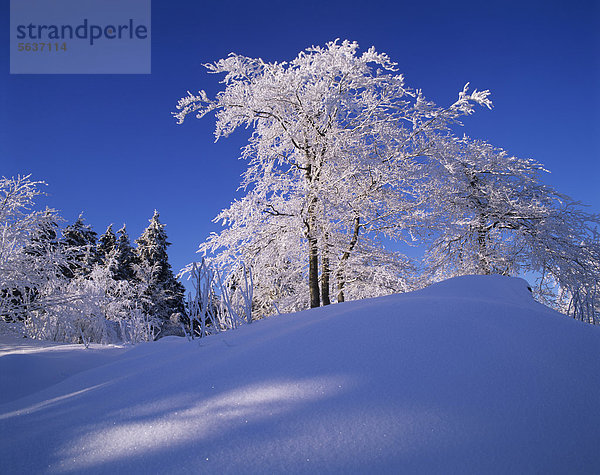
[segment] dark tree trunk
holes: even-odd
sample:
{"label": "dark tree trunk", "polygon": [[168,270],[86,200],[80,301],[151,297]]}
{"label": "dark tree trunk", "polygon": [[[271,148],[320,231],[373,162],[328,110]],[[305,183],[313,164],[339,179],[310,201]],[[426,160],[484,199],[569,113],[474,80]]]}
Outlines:
{"label": "dark tree trunk", "polygon": [[320,294],[319,289],[318,266],[318,250],[317,239],[311,235],[314,231],[309,228],[308,244],[309,252],[309,280],[310,302],[310,308],[320,307]]}
{"label": "dark tree trunk", "polygon": [[337,302],[344,302],[345,300],[344,289],[346,281],[345,270],[345,266],[348,259],[357,242],[360,229],[360,217],[356,216],[354,219],[354,227],[352,236],[348,248],[341,257],[337,274],[338,288]]}
{"label": "dark tree trunk", "polygon": [[[309,191],[308,200],[307,216],[304,221],[306,228],[306,237],[308,241],[308,264],[309,268],[308,277],[310,300],[310,308],[320,307],[319,273],[318,264],[319,258],[318,241],[316,235],[317,230],[316,217],[316,208],[319,198]],[[309,190],[312,188],[314,178],[311,163],[314,159],[307,148],[305,149],[307,164],[305,170],[305,178]]]}
{"label": "dark tree trunk", "polygon": [[485,215],[481,214],[479,216],[477,230],[476,229],[478,245],[479,273],[485,275],[491,274],[491,271],[488,258],[487,238],[486,219]]}
{"label": "dark tree trunk", "polygon": [[330,269],[328,249],[327,250],[328,242],[327,235],[325,235],[325,241],[322,252],[322,265],[321,288],[321,293],[323,306],[330,304]]}
{"label": "dark tree trunk", "polygon": [[477,215],[477,223],[474,230],[477,242],[478,262],[478,266],[477,273],[486,275],[491,273],[487,246],[488,230],[486,226],[487,217],[485,212],[487,205],[486,199],[481,190],[479,183],[479,178],[474,174],[470,179],[469,185],[472,193],[470,199]]}

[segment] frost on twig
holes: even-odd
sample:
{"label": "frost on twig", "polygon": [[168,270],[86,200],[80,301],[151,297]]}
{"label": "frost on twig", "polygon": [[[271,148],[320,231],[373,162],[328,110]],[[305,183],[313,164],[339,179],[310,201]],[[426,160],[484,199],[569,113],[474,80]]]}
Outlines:
{"label": "frost on twig", "polygon": [[190,275],[194,288],[194,294],[189,294],[188,305],[190,316],[190,333],[192,338],[204,336],[235,328],[243,324],[248,324],[252,322],[252,311],[253,283],[251,271],[241,264],[239,274],[230,275],[224,282],[220,271],[211,265],[207,260],[203,259],[200,263],[193,263],[189,269]]}

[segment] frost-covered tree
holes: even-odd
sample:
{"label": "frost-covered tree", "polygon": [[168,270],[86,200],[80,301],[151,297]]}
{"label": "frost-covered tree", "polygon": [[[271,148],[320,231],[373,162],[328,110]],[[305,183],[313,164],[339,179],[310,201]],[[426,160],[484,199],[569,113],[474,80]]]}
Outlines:
{"label": "frost-covered tree", "polygon": [[115,253],[116,249],[116,243],[117,239],[112,229],[112,223],[107,228],[104,234],[101,235],[98,239],[97,247],[97,251],[98,261],[103,265],[110,268],[113,266],[111,262],[114,258]]}
{"label": "frost-covered tree", "polygon": [[600,241],[598,235],[600,216],[585,212],[580,204],[543,183],[542,175],[545,171],[540,164],[532,160],[515,157],[485,142],[464,138],[459,140],[451,137],[440,143],[432,163],[430,201],[430,207],[437,232],[426,257],[429,270],[436,279],[464,274],[486,274],[527,275],[539,277],[534,291],[540,299],[579,319],[599,323],[597,291],[600,287]]}
{"label": "frost-covered tree", "polygon": [[159,322],[142,309],[140,303],[140,296],[146,288],[145,284],[137,284],[122,280],[115,280],[107,267],[96,265],[87,275],[78,275],[70,279],[54,279],[39,288],[39,292],[48,300],[53,300],[53,304],[30,311],[26,323],[26,329],[29,336],[33,338],[82,344],[126,342],[134,343],[153,340],[159,328]]}
{"label": "frost-covered tree", "polygon": [[455,274],[514,274],[519,272],[523,257],[520,253],[524,250],[519,240],[524,232],[534,231],[550,209],[554,195],[553,191],[541,183],[538,175],[545,170],[538,163],[509,156],[504,150],[496,148],[485,142],[462,138],[448,137],[440,141],[432,160],[430,190],[428,194],[430,209],[434,217],[433,222],[438,232],[427,256],[427,260],[431,271],[451,272]]}
{"label": "frost-covered tree", "polygon": [[63,269],[64,273],[67,278],[73,278],[80,275],[86,275],[90,273],[95,264],[99,263],[99,257],[97,251],[97,234],[90,225],[84,222],[83,213],[81,213],[76,221],[72,224],[63,229],[60,244],[65,254],[69,256],[69,265]]}
{"label": "frost-covered tree", "polygon": [[[211,236],[200,250],[217,252],[217,262],[235,267],[241,258],[253,270],[257,298],[273,292],[275,304],[279,293],[290,296],[302,280],[312,308],[332,301],[332,286],[337,282],[336,299],[342,302],[351,291],[351,284],[363,276],[377,274],[376,255],[383,252],[375,237],[402,238],[410,227],[413,211],[420,201],[420,157],[429,152],[432,142],[428,137],[445,130],[461,116],[472,112],[475,104],[491,106],[487,91],[468,93],[466,86],[457,101],[447,108],[441,108],[424,98],[420,91],[409,88],[389,57],[371,48],[359,55],[357,43],[333,41],[322,47],[311,47],[288,63],[271,63],[235,54],[206,66],[210,73],[224,74],[224,89],[211,100],[203,90],[179,100],[177,118],[181,122],[192,112],[199,118],[216,111],[216,138],[225,137],[241,126],[253,128],[253,133],[241,156],[249,162],[241,185],[248,194],[217,217],[227,227],[222,233]],[[403,258],[393,271],[394,279],[399,280],[405,267]],[[306,305],[306,300],[291,299],[285,310]],[[371,266],[370,273],[360,273],[351,265]]]}
{"label": "frost-covered tree", "polygon": [[56,223],[59,219],[55,210],[48,209],[35,211],[35,200],[43,194],[40,188],[44,183],[30,180],[30,176],[20,176],[13,178],[0,177],[0,315],[10,318],[22,317],[35,298],[37,307],[50,304],[37,295],[37,289],[60,274],[59,266],[66,266],[69,262],[60,248],[56,244]]}
{"label": "frost-covered tree", "polygon": [[23,319],[28,336],[35,338],[84,343],[124,341],[135,342],[153,339],[158,329],[157,321],[143,310],[141,302],[147,287],[147,283],[114,279],[110,269],[95,260],[95,233],[80,219],[63,231],[62,239],[58,238],[58,223],[61,219],[53,209],[35,211],[36,199],[43,194],[39,187],[45,183],[31,181],[28,176],[13,178],[0,178],[0,317],[10,320]]}
{"label": "frost-covered tree", "polygon": [[118,235],[115,246],[115,251],[114,260],[115,266],[114,271],[114,275],[117,280],[124,280],[131,281],[135,280],[135,272],[134,268],[136,264],[136,256],[135,251],[131,244],[130,239],[127,233],[125,224],[123,224],[122,228],[118,230]]}
{"label": "frost-covered tree", "polygon": [[160,222],[159,213],[155,211],[149,225],[136,241],[137,245],[136,251],[138,260],[137,273],[137,279],[147,285],[144,294],[149,304],[146,310],[153,316],[163,320],[168,320],[175,314],[185,315],[184,299],[185,291],[184,287],[174,276],[168,259],[167,248],[170,244],[167,240],[167,236],[164,229],[165,225]]}
{"label": "frost-covered tree", "polygon": [[29,255],[36,257],[44,255],[57,250],[59,246],[58,229],[58,216],[50,210],[45,210],[44,214],[46,218],[35,225],[35,227],[31,230],[27,244],[25,245],[24,252]]}
{"label": "frost-covered tree", "polygon": [[[37,285],[55,277],[58,268],[56,264],[61,257],[58,242],[58,230],[57,217],[51,210],[44,211],[46,219],[35,224],[29,233],[27,241],[22,249],[24,254],[22,264],[28,273],[32,272],[36,274],[39,263],[44,263],[41,269],[45,269],[36,280]],[[21,320],[26,318],[28,309],[38,305],[39,293],[36,287],[5,289],[2,294],[14,296],[11,301],[13,309],[12,318]]]}

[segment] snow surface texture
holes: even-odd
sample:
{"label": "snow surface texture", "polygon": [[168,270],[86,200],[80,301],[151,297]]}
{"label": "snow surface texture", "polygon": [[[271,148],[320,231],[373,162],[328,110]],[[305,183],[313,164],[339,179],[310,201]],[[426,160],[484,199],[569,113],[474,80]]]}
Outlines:
{"label": "snow surface texture", "polygon": [[[499,276],[467,277],[455,278],[412,293],[346,303],[263,320],[226,333],[193,341],[172,337],[126,349],[106,348],[106,358],[96,358],[103,350],[54,345],[25,353],[1,340],[2,401],[0,408],[0,473],[536,473],[600,473],[600,404],[600,329],[564,317],[533,301],[524,280]],[[41,384],[40,371],[57,374],[70,367],[71,377],[53,377]],[[93,357],[76,369],[73,365],[89,353]],[[21,377],[4,379],[11,371]]]}

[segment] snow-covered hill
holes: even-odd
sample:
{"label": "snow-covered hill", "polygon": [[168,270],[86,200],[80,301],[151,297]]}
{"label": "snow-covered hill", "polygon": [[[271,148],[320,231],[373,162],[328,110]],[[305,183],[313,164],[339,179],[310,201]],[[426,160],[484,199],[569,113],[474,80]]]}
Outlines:
{"label": "snow-covered hill", "polygon": [[1,343],[2,401],[0,408],[0,473],[421,473],[600,473],[600,329],[568,319],[534,302],[524,280],[497,276],[455,278],[413,293],[341,304],[260,321],[234,331],[191,342],[173,337],[123,350],[118,348],[94,349],[92,353],[72,346],[19,350],[19,343]]}

